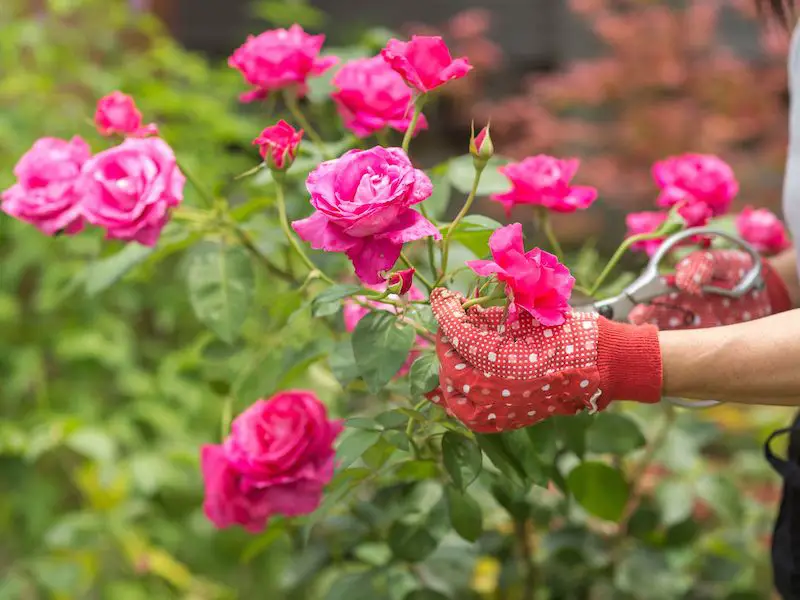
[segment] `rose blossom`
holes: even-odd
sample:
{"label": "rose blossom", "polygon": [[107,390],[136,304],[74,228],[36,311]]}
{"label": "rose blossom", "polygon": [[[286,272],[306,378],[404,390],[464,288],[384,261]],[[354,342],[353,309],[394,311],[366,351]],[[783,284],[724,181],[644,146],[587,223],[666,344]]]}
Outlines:
{"label": "rose blossom", "polygon": [[393,69],[399,73],[407,84],[421,93],[426,93],[451,80],[463,77],[473,68],[465,57],[453,59],[448,48],[440,36],[413,36],[409,42],[402,42],[396,39],[390,39],[386,46],[381,52],[381,56]]}
{"label": "rose blossom", "polygon": [[[667,213],[663,212],[645,211],[646,212],[630,213],[626,215],[626,224],[628,231],[628,237],[641,234],[652,233],[658,230],[667,218]],[[665,238],[649,239],[633,243],[631,249],[635,251],[645,251],[649,256],[653,255],[663,242]]]}
{"label": "rose blossom", "polygon": [[560,263],[556,257],[538,248],[525,252],[521,224],[515,223],[496,230],[489,239],[489,246],[494,260],[479,260],[467,261],[466,265],[480,276],[487,277],[495,274],[499,281],[506,284],[506,292],[511,301],[509,308],[509,321],[515,321],[518,315],[518,307],[526,311],[542,324],[548,326],[560,325],[564,323],[566,314],[570,309],[568,302],[575,282],[567,267]]}
{"label": "rose blossom", "polygon": [[[387,127],[405,133],[409,126],[413,110],[412,92],[405,84],[402,77],[391,68],[381,56],[353,60],[347,63],[337,72],[332,81],[333,86],[339,89],[331,94],[346,127],[360,138],[365,138]],[[424,115],[420,115],[415,133],[425,129],[428,125]]]}
{"label": "rose blossom", "polygon": [[350,150],[340,158],[324,162],[309,174],[306,185],[311,196],[310,201],[316,211],[308,218],[294,222],[292,226],[299,236],[314,248],[334,252],[344,252],[353,264],[357,275],[365,284],[378,284],[384,281],[381,272],[391,269],[399,257],[403,243],[431,236],[438,240],[441,236],[437,228],[411,207],[429,197],[432,192],[431,180],[422,171],[414,168],[405,152],[399,148],[384,148],[379,146],[368,150]]}
{"label": "rose blossom", "polygon": [[656,162],[653,167],[653,176],[662,191],[657,201],[658,206],[670,207],[684,200],[688,204],[698,202],[708,206],[713,216],[719,216],[726,212],[739,189],[738,183],[730,166],[715,155],[685,154]]}
{"label": "rose blossom", "polygon": [[746,206],[737,217],[735,221],[738,233],[743,239],[751,244],[760,252],[766,254],[775,254],[789,247],[790,242],[783,224],[777,216],[769,210],[765,208],[756,209],[751,206]]}
{"label": "rose blossom", "polygon": [[283,170],[289,167],[294,162],[304,131],[295,129],[284,120],[280,120],[275,125],[265,128],[253,144],[259,146],[259,151],[270,169]]}
{"label": "rose blossom", "polygon": [[[350,299],[344,301],[343,310],[343,318],[346,331],[353,332],[360,321],[371,310]],[[396,313],[396,307],[392,304],[388,304],[377,301],[371,301],[364,297],[359,297],[358,300],[366,302],[379,309],[392,313]],[[396,375],[401,376],[407,373],[413,363],[419,355],[418,351],[412,350],[409,354],[407,359]],[[417,287],[412,284],[408,291],[408,296],[409,300],[425,300],[425,296]],[[421,336],[417,336],[416,341],[416,346],[424,346],[428,345],[428,341]],[[391,299],[399,299],[399,296],[393,294],[388,297]]]}
{"label": "rose blossom", "polygon": [[158,130],[155,124],[142,125],[142,116],[135,104],[133,98],[119,91],[115,91],[98,100],[95,116],[95,122],[98,132],[102,135],[107,136],[115,134],[129,135],[135,137],[145,137],[158,134]]}
{"label": "rose blossom", "polygon": [[246,81],[256,88],[239,97],[244,103],[264,98],[271,92],[294,86],[299,96],[304,96],[307,88],[306,84],[308,77],[321,75],[336,63],[338,59],[334,57],[319,57],[320,51],[325,39],[325,35],[309,35],[296,23],[288,29],[276,29],[266,31],[257,36],[249,36],[244,44],[236,50],[228,60],[229,66],[240,71]]}
{"label": "rose blossom", "polygon": [[162,229],[169,217],[169,209],[182,203],[185,178],[178,168],[172,149],[161,138],[128,138],[119,145],[97,154],[85,164],[79,187],[83,199],[82,210],[88,222],[106,229],[107,238],[136,241],[147,246],[155,245]]}
{"label": "rose blossom", "polygon": [[511,181],[512,187],[510,191],[492,195],[491,199],[504,205],[508,215],[514,205],[538,205],[557,212],[568,213],[589,207],[597,197],[597,189],[586,186],[574,186],[570,183],[579,166],[579,159],[559,159],[545,155],[538,155],[533,157],[529,157],[518,163],[511,163],[497,170]]}
{"label": "rose blossom", "polygon": [[18,181],[0,195],[0,210],[20,220],[33,225],[48,236],[62,232],[69,234],[76,233],[84,227],[79,205],[81,198],[76,188],[82,166],[91,156],[91,150],[84,140],[77,136],[68,141],[49,137],[39,139],[19,160],[13,169]]}
{"label": "rose blossom", "polygon": [[391,273],[389,276],[387,283],[387,288],[391,289],[401,296],[409,292],[413,286],[413,278],[416,270],[412,267],[407,269]]}
{"label": "rose blossom", "polygon": [[205,490],[203,507],[205,515],[217,528],[224,528],[239,524],[251,533],[261,532],[265,527],[273,509],[266,498],[266,491],[246,486],[242,475],[227,461],[222,445],[204,445],[201,449],[201,466]]}

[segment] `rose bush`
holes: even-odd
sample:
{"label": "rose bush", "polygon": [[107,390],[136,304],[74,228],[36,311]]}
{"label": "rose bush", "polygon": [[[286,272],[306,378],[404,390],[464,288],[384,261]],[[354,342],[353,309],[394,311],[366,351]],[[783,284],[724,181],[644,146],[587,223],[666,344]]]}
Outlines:
{"label": "rose bush", "polygon": [[[706,447],[719,456],[721,432],[661,407],[560,415],[511,433],[477,435],[449,416],[436,390],[438,366],[431,342],[437,332],[428,301],[431,287],[446,286],[485,304],[497,327],[514,326],[504,312],[517,307],[518,322],[545,335],[539,323],[563,314],[572,289],[585,290],[598,284],[601,264],[586,268],[584,251],[562,252],[548,228],[548,216],[576,187],[544,169],[530,182],[562,193],[550,208],[536,204],[537,238],[470,212],[475,196],[491,193],[482,184],[502,163],[487,130],[464,142],[464,156],[427,169],[415,163],[410,134],[399,146],[367,137],[356,151],[345,115],[320,133],[289,99],[276,130],[261,117],[220,129],[240,132],[242,149],[268,124],[256,141],[263,163],[241,178],[246,165],[236,161],[218,178],[220,138],[202,161],[192,160],[196,146],[173,134],[184,117],[158,118],[159,137],[139,138],[133,126],[107,140],[99,130],[84,154],[50,156],[8,184],[33,197],[37,215],[61,214],[66,205],[90,225],[79,235],[45,240],[72,265],[86,265],[75,282],[47,281],[38,302],[26,303],[19,326],[41,325],[28,312],[54,305],[65,289],[104,295],[71,317],[85,327],[65,327],[60,340],[44,349],[29,376],[8,381],[11,396],[40,403],[42,414],[67,413],[59,422],[4,422],[3,452],[31,468],[8,471],[10,483],[27,472],[15,506],[44,501],[36,515],[57,512],[33,471],[64,479],[70,511],[35,539],[35,558],[12,570],[7,581],[72,586],[71,598],[94,592],[135,597],[270,597],[300,600],[368,597],[372,600],[437,600],[481,594],[523,598],[547,590],[564,598],[589,596],[675,598],[699,590],[709,596],[753,590],[757,580],[735,549],[754,510],[731,489],[727,470],[720,476],[697,468]],[[442,40],[416,40],[436,61],[409,50],[406,58],[427,84],[409,87],[407,134],[436,90],[465,67],[444,57]],[[658,214],[654,224],[625,244],[656,243],[685,224],[682,210],[702,204],[688,201]],[[85,375],[80,400],[66,409],[63,378],[81,378],[89,361],[101,363],[103,376]],[[274,47],[249,47],[252,68],[266,65]],[[741,579],[723,584],[714,575],[719,567],[740,567]],[[40,355],[24,347],[2,357],[22,365]],[[11,274],[21,293],[30,293],[29,270]],[[228,100],[236,95],[237,67],[222,88]],[[123,325],[109,325],[110,313],[133,308]],[[269,63],[271,82],[294,64]],[[599,284],[598,296],[611,294],[621,283]],[[332,62],[314,41],[314,60]],[[448,220],[444,205],[452,198],[458,212]],[[478,191],[459,199],[450,187]],[[704,507],[702,524],[692,519],[695,506]],[[67,566],[82,576],[57,579]],[[8,211],[13,217],[36,226],[39,221]],[[36,530],[36,520],[27,518],[18,526]],[[9,218],[2,225],[26,232]],[[460,165],[475,166],[466,177]]]}

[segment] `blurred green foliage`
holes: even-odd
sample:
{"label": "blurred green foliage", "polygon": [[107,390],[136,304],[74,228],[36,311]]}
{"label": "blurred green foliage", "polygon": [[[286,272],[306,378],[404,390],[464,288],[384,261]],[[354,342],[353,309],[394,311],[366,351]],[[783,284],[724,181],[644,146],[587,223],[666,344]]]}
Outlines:
{"label": "blurred green foliage", "polygon": [[[228,257],[253,289],[239,322],[207,323],[220,339],[199,323],[184,280],[203,266],[203,253],[225,246],[225,236],[209,236],[202,245],[193,229],[169,226],[155,252],[103,242],[95,231],[73,238],[49,238],[9,218],[0,218],[0,600],[69,599],[148,600],[225,598],[283,600],[495,600],[538,599],[766,599],[769,585],[764,538],[770,527],[774,488],[751,433],[732,432],[688,414],[664,422],[656,406],[541,425],[502,441],[468,438],[429,405],[409,408],[407,382],[395,382],[377,397],[355,378],[351,345],[343,341],[338,303],[309,302],[295,283]],[[147,122],[156,121],[186,169],[230,203],[232,218],[282,271],[294,267],[274,220],[273,183],[264,171],[243,183],[234,179],[259,161],[249,141],[274,118],[270,104],[241,108],[235,98],[244,87],[237,72],[182,50],[149,15],[131,12],[126,2],[102,0],[51,0],[38,12],[24,0],[4,0],[0,13],[0,188],[11,183],[13,163],[38,137],[83,135],[97,151],[107,145],[90,125],[96,99],[115,88],[134,96]],[[275,520],[263,535],[251,536],[239,530],[215,531],[202,514],[202,484],[197,463],[200,445],[219,441],[226,418],[261,396],[292,385],[313,388],[339,416],[364,415],[350,420],[338,451],[342,464],[320,513],[294,523]],[[621,472],[646,441],[660,438],[659,470],[633,482],[643,497],[620,537],[613,531],[631,491]],[[439,217],[453,192],[463,194],[469,160],[462,157],[434,170],[438,196],[427,206]],[[452,261],[483,252],[496,221],[471,215],[458,232]],[[314,26],[320,17],[300,1],[259,3],[260,14],[283,26],[299,18]],[[312,82],[311,107],[330,139],[342,131],[326,98],[329,76]],[[301,179],[319,158],[300,156],[292,172],[291,214],[307,214]],[[409,415],[423,428],[439,427],[420,460],[411,455],[405,431]],[[368,32],[360,44],[335,50],[342,57],[374,54],[385,32]],[[588,247],[570,263],[579,278],[597,273],[600,258]],[[411,374],[413,395],[427,386],[431,370],[421,363]],[[343,265],[339,256],[314,256],[329,272]],[[550,478],[573,495],[564,497],[542,486]],[[187,186],[186,205],[202,205],[194,189]],[[740,494],[738,483],[763,494]],[[770,414],[761,425],[764,432],[774,423]],[[487,190],[503,184],[488,178]]]}

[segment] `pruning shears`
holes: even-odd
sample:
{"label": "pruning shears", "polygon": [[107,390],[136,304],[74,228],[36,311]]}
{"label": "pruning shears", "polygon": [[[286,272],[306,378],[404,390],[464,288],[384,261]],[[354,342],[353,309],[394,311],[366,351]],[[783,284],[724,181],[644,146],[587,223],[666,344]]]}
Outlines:
{"label": "pruning shears", "polygon": [[[580,310],[596,312],[611,320],[627,322],[629,314],[636,305],[648,303],[658,297],[679,291],[661,272],[662,263],[670,251],[679,243],[694,236],[720,237],[726,239],[739,249],[749,254],[752,260],[752,266],[735,286],[729,289],[710,285],[703,286],[703,293],[720,295],[733,299],[740,298],[752,291],[762,289],[765,285],[762,275],[761,259],[757,251],[748,243],[733,234],[711,228],[697,227],[684,230],[667,238],[653,255],[643,273],[619,294],[611,298],[597,301],[587,306],[580,307]],[[717,400],[692,401],[675,398],[664,398],[669,402],[687,408],[703,408],[720,404]]]}

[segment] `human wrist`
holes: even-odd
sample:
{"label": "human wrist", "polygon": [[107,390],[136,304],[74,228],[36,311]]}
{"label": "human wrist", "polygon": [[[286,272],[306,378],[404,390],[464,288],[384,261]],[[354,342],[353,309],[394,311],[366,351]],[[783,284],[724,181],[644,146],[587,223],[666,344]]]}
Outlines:
{"label": "human wrist", "polygon": [[661,395],[663,366],[658,333],[658,329],[652,325],[637,326],[614,322],[599,316],[598,327],[597,366],[600,377],[600,388],[603,392],[597,405],[600,409],[604,408],[613,400],[632,400],[647,403],[659,402]]}

